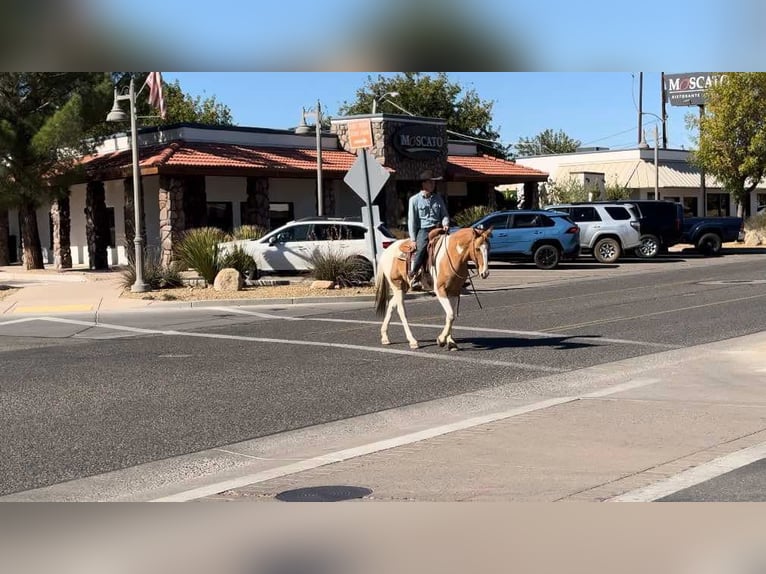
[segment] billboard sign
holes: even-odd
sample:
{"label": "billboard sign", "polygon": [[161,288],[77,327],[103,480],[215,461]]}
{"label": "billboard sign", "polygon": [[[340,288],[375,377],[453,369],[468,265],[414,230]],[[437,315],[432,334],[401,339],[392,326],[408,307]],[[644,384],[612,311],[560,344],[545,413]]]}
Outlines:
{"label": "billboard sign", "polygon": [[726,80],[726,74],[717,72],[715,73],[695,73],[673,74],[665,74],[664,78],[664,86],[666,101],[675,106],[695,106],[704,105],[705,102],[704,93],[706,89],[714,85],[718,85]]}

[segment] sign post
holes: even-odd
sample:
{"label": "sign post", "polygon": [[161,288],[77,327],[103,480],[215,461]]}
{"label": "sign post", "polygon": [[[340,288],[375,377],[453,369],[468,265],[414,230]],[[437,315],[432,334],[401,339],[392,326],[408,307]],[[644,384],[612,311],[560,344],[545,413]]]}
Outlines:
{"label": "sign post", "polygon": [[377,277],[377,246],[375,230],[377,226],[373,211],[373,202],[390,176],[389,172],[368,152],[367,148],[362,148],[356,160],[344,178],[344,182],[361,198],[365,205],[363,209],[363,220],[367,220],[368,236],[371,248],[373,271],[374,276]]}

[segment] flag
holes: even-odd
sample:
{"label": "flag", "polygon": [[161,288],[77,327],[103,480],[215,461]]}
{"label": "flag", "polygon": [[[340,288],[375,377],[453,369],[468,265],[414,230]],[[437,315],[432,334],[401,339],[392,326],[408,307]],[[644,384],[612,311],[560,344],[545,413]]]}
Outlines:
{"label": "flag", "polygon": [[163,97],[161,72],[150,72],[146,80],[145,84],[149,89],[149,102],[155,109],[159,109],[161,118],[165,119],[166,115],[166,111],[164,99]]}

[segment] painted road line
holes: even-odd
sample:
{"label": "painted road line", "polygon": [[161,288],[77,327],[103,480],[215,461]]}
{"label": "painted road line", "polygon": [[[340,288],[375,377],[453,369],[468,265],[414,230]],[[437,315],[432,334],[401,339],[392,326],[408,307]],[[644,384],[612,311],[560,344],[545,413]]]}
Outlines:
{"label": "painted road line", "polygon": [[388,347],[370,346],[336,343],[321,341],[297,340],[231,335],[212,333],[186,332],[171,330],[158,330],[123,326],[114,324],[69,319],[58,317],[37,317],[38,320],[110,329],[145,334],[227,340],[233,340],[260,343],[334,348],[386,354],[410,356],[422,359],[457,362],[485,366],[493,366],[517,368],[534,371],[554,373],[563,373],[569,369],[511,361],[506,361],[457,356],[453,354],[445,354],[429,353],[415,350],[395,349]]}
{"label": "painted road line", "polygon": [[642,488],[637,489],[609,499],[605,502],[651,502],[704,482],[750,464],[766,457],[766,443],[762,443],[716,459],[678,474],[672,477]]}
{"label": "painted road line", "polygon": [[[597,342],[634,345],[667,349],[676,349],[681,347],[677,345],[612,338],[579,337],[560,333],[514,330],[491,328],[453,325],[453,331],[467,331],[549,339],[562,338],[569,340],[577,340],[582,339],[591,342]],[[215,307],[209,308],[219,311],[239,314],[274,320],[297,321],[306,321],[359,324],[380,325],[382,321],[342,319],[318,317],[290,317],[255,311],[251,311],[239,308]],[[441,330],[445,326],[441,324],[410,323],[410,327],[429,328]],[[391,321],[391,325],[401,326],[400,322]]]}
{"label": "painted road line", "polygon": [[[155,502],[183,502],[214,495],[224,491],[243,487],[341,462],[362,456],[408,445],[458,431],[464,430],[560,405],[573,402],[592,395],[572,396],[550,399],[496,413],[470,418],[408,434],[326,454],[279,467],[192,489],[153,500]],[[600,397],[622,392],[628,388],[635,388],[657,383],[660,379],[646,379],[610,387],[597,392]]]}
{"label": "painted road line", "polygon": [[90,304],[69,304],[67,305],[43,306],[28,306],[16,307],[13,309],[13,313],[31,313],[40,314],[49,313],[72,312],[91,311],[94,307]]}

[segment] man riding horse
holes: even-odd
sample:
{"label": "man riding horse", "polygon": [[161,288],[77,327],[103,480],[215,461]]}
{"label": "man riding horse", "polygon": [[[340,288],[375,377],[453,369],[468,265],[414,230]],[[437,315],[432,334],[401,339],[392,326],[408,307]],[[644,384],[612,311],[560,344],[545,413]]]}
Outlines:
{"label": "man riding horse", "polygon": [[[447,207],[441,196],[435,193],[436,181],[443,178],[435,177],[433,171],[429,169],[422,172],[419,177],[421,184],[421,190],[410,198],[408,212],[408,228],[410,240],[416,243],[417,248],[413,261],[413,266],[409,273],[409,278],[413,291],[421,287],[421,273],[428,273],[427,269],[423,270],[427,255],[427,248],[429,240],[429,234],[432,230],[441,228],[446,232],[449,227],[449,219]],[[425,285],[433,285],[430,276]]]}

